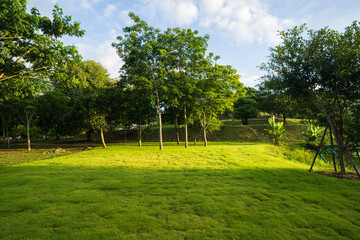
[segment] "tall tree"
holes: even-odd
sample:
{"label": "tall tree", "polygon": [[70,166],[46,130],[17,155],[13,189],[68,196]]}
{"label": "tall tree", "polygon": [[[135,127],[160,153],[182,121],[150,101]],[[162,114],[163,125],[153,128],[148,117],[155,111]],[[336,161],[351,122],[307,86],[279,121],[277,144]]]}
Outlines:
{"label": "tall tree", "polygon": [[311,103],[319,112],[325,116],[327,123],[335,137],[339,150],[340,165],[342,174],[346,172],[344,158],[346,153],[352,163],[352,156],[346,151],[345,144],[346,140],[344,120],[349,111],[349,107],[359,102],[360,94],[360,69],[358,65],[360,61],[360,53],[359,49],[360,41],[360,25],[357,21],[345,28],[343,34],[325,27],[316,31],[307,29],[305,25],[281,32],[282,43],[271,50],[268,63],[262,67],[269,72],[265,78],[278,83],[287,93],[296,98],[302,98]]}
{"label": "tall tree", "polygon": [[[166,52],[158,40],[159,38],[160,30],[150,26],[133,13],[130,12],[129,15],[134,22],[134,26],[126,27],[123,30],[125,34],[124,37],[120,36],[117,38],[119,42],[112,45],[117,49],[117,53],[122,59],[124,63],[121,69],[121,75],[130,80],[143,81],[145,85],[149,85],[152,90],[156,103],[159,127],[159,144],[160,150],[163,150],[162,129],[162,121],[161,117],[162,113],[162,100],[167,95],[161,95],[164,89],[164,81],[166,74],[163,61],[162,59]],[[136,87],[136,83],[130,81],[129,85]]]}
{"label": "tall tree", "polygon": [[196,91],[196,81],[195,72],[198,66],[205,56],[208,44],[209,35],[202,36],[198,36],[198,31],[193,31],[190,29],[185,29],[175,28],[173,29],[169,29],[161,35],[161,41],[164,45],[167,53],[166,58],[166,66],[170,75],[168,85],[173,87],[169,89],[174,89],[178,103],[178,108],[181,107],[183,111],[185,135],[185,148],[188,148],[188,117],[192,114],[191,109],[197,99],[193,98]]}
{"label": "tall tree", "polygon": [[207,130],[210,125],[212,120],[227,109],[231,109],[235,100],[240,96],[245,95],[244,85],[239,81],[240,77],[231,66],[225,66],[214,63],[211,61],[212,53],[205,62],[198,80],[196,83],[196,87],[198,91],[195,106],[195,111],[203,130],[204,144],[206,148],[207,144]]}

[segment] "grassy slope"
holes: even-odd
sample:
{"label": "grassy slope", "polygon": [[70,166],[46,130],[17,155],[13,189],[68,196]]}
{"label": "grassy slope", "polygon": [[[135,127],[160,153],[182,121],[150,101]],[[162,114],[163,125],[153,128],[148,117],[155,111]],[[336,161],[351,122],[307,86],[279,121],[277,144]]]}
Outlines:
{"label": "grassy slope", "polygon": [[[227,120],[223,121],[223,125],[220,130],[210,134],[208,134],[208,140],[212,141],[229,142],[271,142],[269,135],[264,129],[269,127],[266,117],[261,119],[249,119],[249,125],[242,125],[240,120]],[[293,119],[288,119],[285,127],[286,131],[285,138],[286,142],[300,141],[304,138],[299,132],[305,130],[305,124],[301,124],[299,120]],[[153,126],[151,127],[143,128],[143,132],[142,137],[144,141],[158,141],[158,126]],[[164,141],[175,141],[175,130],[173,125],[165,125],[163,128],[163,137]],[[116,141],[124,141],[124,135],[122,131],[115,133],[106,133],[105,136],[107,140]],[[132,141],[137,141],[137,130],[127,130],[127,140]],[[184,141],[184,129],[179,127],[179,132],[181,141]],[[189,131],[189,141],[193,141],[193,136],[191,131]],[[203,140],[201,135],[197,140]],[[95,135],[98,140],[100,139],[98,135]]]}
{"label": "grassy slope", "polygon": [[[18,165],[0,167],[0,238],[5,239],[359,239],[360,233],[360,182],[332,178],[308,172],[308,165],[282,159],[272,145],[258,143],[254,144],[213,143],[207,148],[200,146],[187,148],[167,143],[164,151],[160,152],[156,144],[147,143],[140,149],[133,144],[121,145],[111,145],[107,150],[99,149]],[[327,168],[319,162],[318,168]]]}

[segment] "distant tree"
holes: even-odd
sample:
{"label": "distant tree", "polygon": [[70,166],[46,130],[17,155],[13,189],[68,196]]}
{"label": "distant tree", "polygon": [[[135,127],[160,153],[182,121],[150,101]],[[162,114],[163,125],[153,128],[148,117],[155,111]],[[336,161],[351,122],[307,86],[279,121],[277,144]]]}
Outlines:
{"label": "distant tree", "polygon": [[126,109],[125,113],[126,117],[126,121],[128,122],[128,125],[136,124],[138,128],[138,139],[139,147],[143,146],[142,145],[142,126],[149,123],[156,118],[156,112],[155,103],[152,92],[145,86],[141,86],[141,83],[135,85],[136,87],[129,88],[125,90],[124,95],[125,99],[124,100],[124,104]]}
{"label": "distant tree", "polygon": [[56,82],[56,87],[58,88],[67,90],[68,92],[81,91],[87,91],[96,89],[109,87],[113,85],[114,83],[110,77],[108,72],[106,68],[99,63],[92,60],[88,60],[83,62],[81,61],[71,62],[64,67],[56,76],[57,79],[66,79],[64,80],[60,80]]}
{"label": "distant tree", "polygon": [[197,101],[194,108],[195,111],[203,130],[204,144],[206,148],[207,144],[207,132],[212,120],[229,108],[232,108],[234,101],[240,96],[246,94],[242,84],[239,80],[240,76],[235,72],[237,71],[230,66],[225,66],[214,63],[211,60],[211,54],[206,61],[196,85],[198,91],[197,96]]}
{"label": "distant tree", "polygon": [[[204,140],[204,132],[202,124],[201,124],[199,119],[195,114],[193,117],[189,119],[189,127],[190,137],[191,135],[194,141],[194,145],[196,145],[198,139],[202,137]],[[214,132],[219,131],[223,125],[223,122],[219,120],[216,116],[212,116],[212,119],[210,120],[206,130],[206,134],[210,134]]]}
{"label": "distant tree", "polygon": [[234,106],[234,112],[233,114],[235,119],[239,119],[241,120],[243,125],[248,125],[248,119],[250,118],[254,118],[258,116],[259,112],[257,108],[257,104],[255,100],[250,97],[244,96],[246,97],[241,97],[237,100],[235,101]]}
{"label": "distant tree", "polygon": [[62,131],[63,122],[66,121],[66,117],[69,111],[69,106],[70,98],[60,91],[55,90],[53,91],[49,91],[44,94],[37,97],[38,101],[37,114],[37,125],[43,130],[45,138],[48,139],[48,134],[50,130],[54,130],[58,137]]}
{"label": "distant tree", "polygon": [[24,98],[16,98],[14,101],[14,105],[13,105],[18,116],[21,121],[22,124],[26,127],[27,139],[27,150],[31,152],[31,147],[30,128],[32,123],[34,119],[34,117],[37,111],[38,106],[38,102],[37,98],[33,97],[28,97]]}

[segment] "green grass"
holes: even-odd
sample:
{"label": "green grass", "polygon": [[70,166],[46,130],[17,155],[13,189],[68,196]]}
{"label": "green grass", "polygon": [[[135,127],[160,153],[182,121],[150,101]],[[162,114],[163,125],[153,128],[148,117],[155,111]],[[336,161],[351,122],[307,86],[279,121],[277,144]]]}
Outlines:
{"label": "green grass", "polygon": [[[145,143],[141,149],[134,144],[111,144],[107,150],[101,148],[27,163],[0,167],[0,239],[7,239],[360,239],[360,185],[358,181],[342,180],[308,172],[309,165],[285,159],[286,151],[268,144],[254,143],[211,143],[207,149],[200,145],[189,149],[170,143],[166,143],[163,151],[159,151],[156,143]],[[316,169],[326,170],[331,167],[318,161]]]}

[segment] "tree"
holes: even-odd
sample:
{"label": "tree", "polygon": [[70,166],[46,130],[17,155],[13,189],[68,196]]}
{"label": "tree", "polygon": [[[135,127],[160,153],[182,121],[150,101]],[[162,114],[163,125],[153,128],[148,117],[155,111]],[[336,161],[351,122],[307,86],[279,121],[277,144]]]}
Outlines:
{"label": "tree", "polygon": [[109,76],[107,69],[100,63],[90,60],[86,61],[74,61],[67,64],[55,77],[59,80],[55,82],[55,86],[60,89],[63,89],[69,92],[80,91],[86,91],[113,86],[114,82]]}
{"label": "tree", "polygon": [[126,108],[126,113],[125,111],[126,118],[129,124],[136,124],[138,127],[138,139],[139,147],[143,146],[142,145],[142,125],[150,123],[156,116],[156,110],[154,107],[155,105],[153,96],[149,90],[146,86],[141,86],[141,82],[134,87],[126,89],[124,93],[125,97],[124,104]]}
{"label": "tree", "polygon": [[188,148],[188,118],[191,114],[191,108],[196,101],[195,95],[196,93],[196,75],[197,67],[204,58],[207,49],[209,36],[207,34],[203,37],[198,35],[198,31],[193,31],[190,29],[170,28],[162,34],[160,40],[164,45],[167,54],[165,60],[168,73],[171,77],[167,78],[168,89],[173,90],[173,101],[172,105],[178,108],[182,108],[184,117],[185,141],[185,148]]}
{"label": "tree", "polygon": [[267,76],[262,79],[263,80],[258,86],[259,90],[257,98],[258,102],[258,106],[262,111],[276,115],[282,115],[284,124],[286,124],[286,117],[293,114],[295,109],[294,105],[301,106],[296,101],[296,99],[292,98],[282,87],[276,79],[273,79]]}
{"label": "tree", "polygon": [[344,158],[346,152],[354,167],[355,167],[351,156],[345,147],[346,138],[345,129],[346,131],[345,119],[349,112],[350,105],[358,104],[360,96],[360,69],[358,64],[360,61],[360,53],[359,49],[360,41],[360,25],[357,21],[345,28],[343,34],[325,27],[316,31],[307,29],[305,25],[281,32],[282,43],[271,50],[268,63],[261,67],[269,73],[264,77],[275,82],[292,97],[297,98],[304,99],[312,104],[326,119],[327,123],[335,137],[339,151],[340,166],[342,174],[346,172]]}
{"label": "tree", "polygon": [[153,93],[156,103],[159,127],[159,144],[160,150],[163,150],[161,109],[162,107],[162,98],[161,94],[164,89],[164,81],[166,73],[164,68],[163,57],[166,53],[163,47],[158,40],[159,38],[160,30],[150,26],[133,13],[130,12],[129,15],[135,24],[129,27],[125,27],[123,30],[125,34],[124,37],[120,36],[116,39],[120,42],[111,44],[117,49],[118,54],[124,63],[121,69],[121,77],[129,79],[128,85],[136,87],[136,82],[131,82],[131,80],[143,81],[145,85],[149,86]]}
{"label": "tree", "polygon": [[240,96],[245,94],[243,85],[239,80],[240,76],[235,72],[237,71],[230,66],[224,66],[211,62],[211,54],[204,64],[205,65],[201,72],[199,79],[196,84],[198,91],[197,100],[195,106],[195,111],[203,130],[204,144],[206,148],[207,144],[207,130],[210,125],[212,120],[227,109],[232,108],[234,101]]}
{"label": "tree", "polygon": [[57,138],[63,131],[62,128],[67,118],[67,115],[70,109],[69,110],[70,97],[65,95],[62,91],[56,90],[50,91],[44,94],[37,97],[38,101],[37,114],[37,124],[43,131],[45,137],[47,140],[49,131],[54,130]]}
{"label": "tree", "polygon": [[249,118],[253,118],[258,116],[258,113],[257,104],[255,100],[249,97],[245,96],[246,97],[241,97],[237,100],[235,101],[234,106],[234,117],[235,119],[239,119],[241,120],[243,125],[248,125],[248,120]]}
{"label": "tree", "polygon": [[34,118],[34,117],[37,111],[38,103],[37,99],[34,97],[26,97],[28,98],[19,99],[19,98],[15,100],[15,104],[14,105],[19,118],[24,126],[26,127],[27,137],[27,149],[30,153],[31,149],[30,128]]}
{"label": "tree", "polygon": [[71,16],[64,16],[62,9],[55,5],[53,12],[53,20],[45,16],[41,16],[39,12],[36,8],[31,9],[29,14],[26,10],[27,0],[3,0],[0,4],[0,82],[7,80],[16,78],[27,79],[36,79],[47,80],[48,75],[55,72],[58,67],[67,63],[69,59],[76,57],[76,50],[74,46],[65,46],[57,39],[65,35],[76,36],[82,36],[85,32],[80,29],[80,25],[77,21],[72,23]]}

